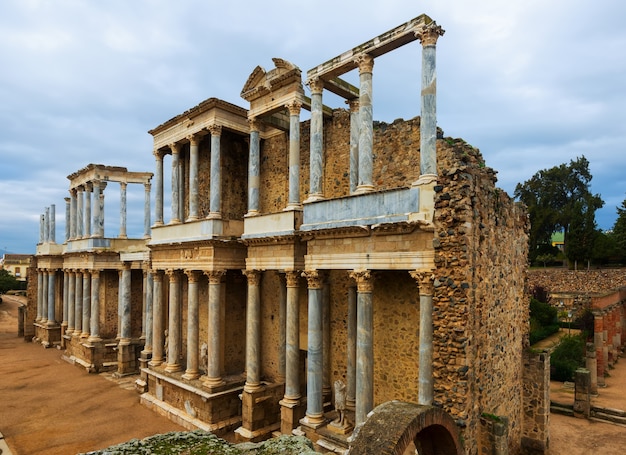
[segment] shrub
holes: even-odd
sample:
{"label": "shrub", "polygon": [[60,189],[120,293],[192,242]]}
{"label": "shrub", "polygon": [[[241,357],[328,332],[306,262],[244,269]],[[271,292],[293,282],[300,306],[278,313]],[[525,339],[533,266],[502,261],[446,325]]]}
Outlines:
{"label": "shrub", "polygon": [[549,336],[554,333],[558,332],[559,328],[557,313],[557,309],[546,303],[540,301],[535,298],[531,298],[530,307],[530,329],[529,340],[531,345]]}
{"label": "shrub", "polygon": [[551,379],[564,382],[573,380],[574,374],[577,368],[583,367],[585,363],[585,340],[577,335],[570,336],[568,335],[561,338],[560,343],[551,354]]}

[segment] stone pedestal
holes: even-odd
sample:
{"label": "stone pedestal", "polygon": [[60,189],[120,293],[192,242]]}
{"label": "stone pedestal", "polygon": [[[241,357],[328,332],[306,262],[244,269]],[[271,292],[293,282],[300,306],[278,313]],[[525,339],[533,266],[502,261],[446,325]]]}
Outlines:
{"label": "stone pedestal", "polygon": [[117,359],[118,363],[118,368],[115,376],[123,376],[137,373],[138,369],[138,357],[136,354],[136,347],[133,343],[120,342],[118,345],[118,355]]}
{"label": "stone pedestal", "polygon": [[574,376],[575,386],[575,399],[573,408],[575,417],[584,418],[589,418],[591,408],[590,391],[591,379],[589,370],[585,368],[578,368],[575,372]]}
{"label": "stone pedestal", "polygon": [[280,400],[281,410],[281,424],[280,431],[284,434],[292,434],[292,430],[298,426],[300,421],[305,416],[306,406],[300,400],[290,401],[292,400]]}

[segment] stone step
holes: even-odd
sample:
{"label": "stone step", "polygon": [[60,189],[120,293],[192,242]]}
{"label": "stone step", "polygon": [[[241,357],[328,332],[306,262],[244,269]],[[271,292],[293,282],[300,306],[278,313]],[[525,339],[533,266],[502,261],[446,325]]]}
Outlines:
{"label": "stone step", "polygon": [[601,412],[593,412],[592,417],[596,420],[608,421],[609,422],[626,426],[626,417],[622,417],[610,414],[608,414]]}
{"label": "stone step", "polygon": [[574,412],[572,408],[558,405],[550,405],[550,410],[552,413],[561,414],[569,416],[574,416]]}
{"label": "stone step", "polygon": [[593,406],[592,408],[592,412],[604,413],[605,414],[621,417],[626,418],[626,411],[621,410],[612,408],[605,408]]}

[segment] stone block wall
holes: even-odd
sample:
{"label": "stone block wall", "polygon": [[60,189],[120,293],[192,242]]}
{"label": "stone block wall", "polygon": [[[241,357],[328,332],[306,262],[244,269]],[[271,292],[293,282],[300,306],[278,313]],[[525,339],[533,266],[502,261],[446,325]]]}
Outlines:
{"label": "stone block wall", "polygon": [[565,269],[533,269],[528,271],[528,285],[529,289],[535,286],[541,286],[549,292],[565,292],[590,294],[603,293],[614,290],[626,285],[626,275],[623,269],[605,269],[579,270],[577,271]]}
{"label": "stone block wall", "polygon": [[549,436],[550,400],[549,392],[550,376],[550,356],[546,353],[527,350],[524,353],[524,407],[522,439],[522,447],[531,453],[546,453],[549,448]]}

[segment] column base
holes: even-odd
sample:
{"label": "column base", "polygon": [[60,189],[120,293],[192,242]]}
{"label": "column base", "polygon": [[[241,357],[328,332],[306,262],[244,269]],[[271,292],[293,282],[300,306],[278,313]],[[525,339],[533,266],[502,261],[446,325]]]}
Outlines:
{"label": "column base", "polygon": [[157,359],[153,358],[148,362],[148,366],[151,367],[156,367],[160,366],[165,362],[161,359]]}
{"label": "column base", "polygon": [[92,343],[97,343],[102,341],[102,338],[97,335],[91,335],[87,338],[87,342]]}
{"label": "column base", "polygon": [[300,424],[312,429],[316,429],[326,424],[326,420],[324,417],[323,413],[318,415],[306,415],[300,420]]}
{"label": "column base", "polygon": [[175,364],[171,364],[167,363],[165,367],[165,371],[171,373],[182,371],[182,366],[179,364],[173,363]]}
{"label": "column base", "polygon": [[301,204],[299,203],[289,203],[285,209],[282,210],[286,212],[289,211],[302,211],[303,209]]}
{"label": "column base", "polygon": [[375,191],[375,187],[373,185],[369,184],[364,184],[358,186],[353,194],[355,195],[364,194],[370,193]]}
{"label": "column base", "polygon": [[217,220],[221,220],[222,219],[222,215],[221,212],[210,212],[206,218],[209,219]]}
{"label": "column base", "polygon": [[281,426],[280,431],[284,434],[292,434],[292,430],[298,426],[300,421],[305,416],[305,406],[301,403],[301,399],[287,398],[283,398],[279,403],[281,407]]}
{"label": "column base", "polygon": [[194,380],[200,378],[201,375],[199,371],[193,371],[187,370],[181,377],[182,379],[187,380]]}
{"label": "column base", "polygon": [[209,392],[214,393],[219,392],[225,389],[227,384],[222,378],[206,378],[203,382],[202,386],[208,390]]}
{"label": "column base", "polygon": [[325,198],[323,194],[319,193],[314,193],[316,194],[310,194],[309,197],[302,203],[310,203],[318,201],[325,200]]}

